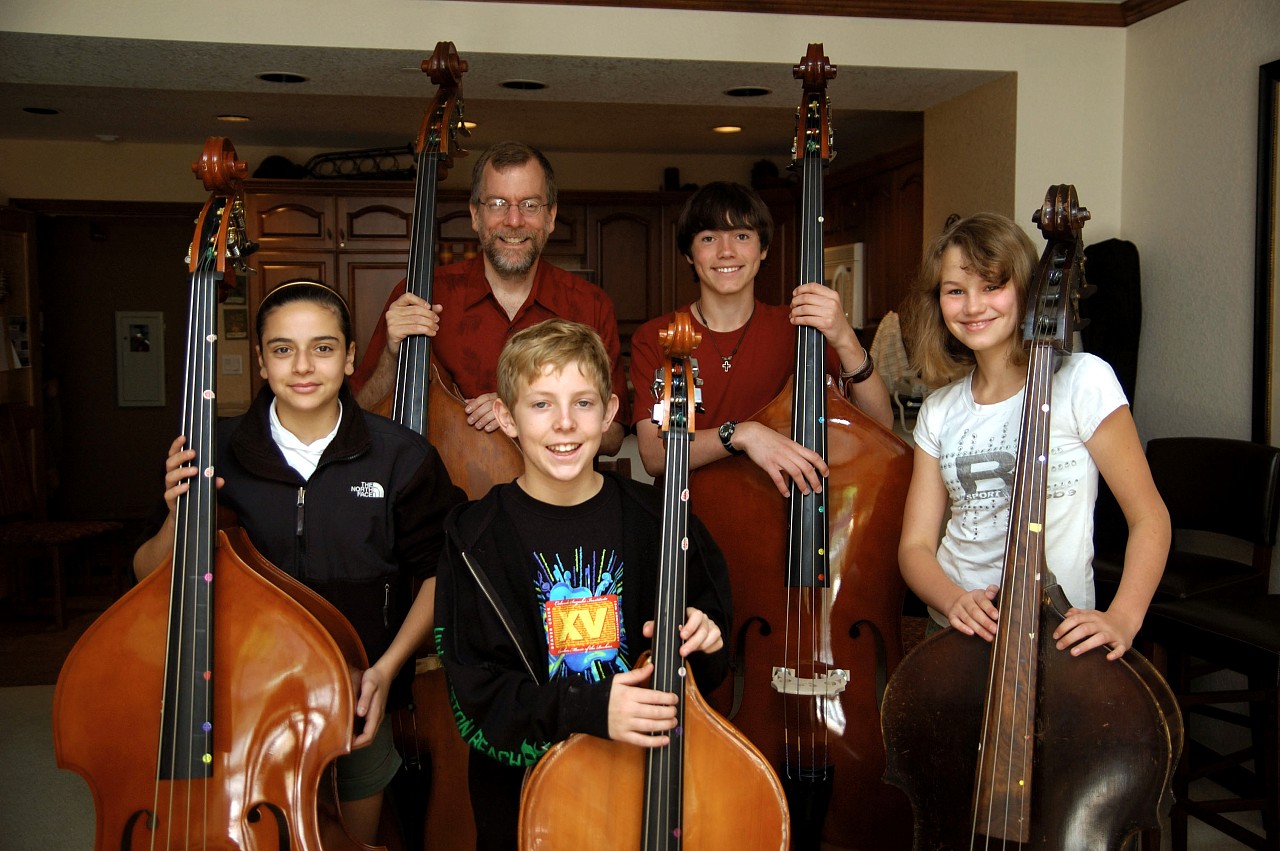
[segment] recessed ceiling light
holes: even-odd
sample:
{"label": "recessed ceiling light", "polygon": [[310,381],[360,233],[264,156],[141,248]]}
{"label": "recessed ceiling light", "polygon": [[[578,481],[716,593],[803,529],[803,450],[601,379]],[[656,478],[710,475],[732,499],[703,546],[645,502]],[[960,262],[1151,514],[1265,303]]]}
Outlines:
{"label": "recessed ceiling light", "polygon": [[216,116],[216,119],[220,121],[232,123],[246,123],[251,120],[250,116],[237,114],[221,114]]}
{"label": "recessed ceiling light", "polygon": [[498,83],[501,87],[512,90],[534,91],[547,88],[547,84],[535,80],[517,79],[513,79]]}
{"label": "recessed ceiling light", "polygon": [[761,97],[771,94],[772,90],[764,87],[756,86],[740,86],[728,89],[723,92],[726,96],[741,98]]}
{"label": "recessed ceiling light", "polygon": [[271,83],[286,84],[293,84],[306,82],[309,78],[298,73],[283,71],[270,71],[258,73],[256,76],[260,80]]}
{"label": "recessed ceiling light", "polygon": [[22,107],[24,112],[36,115],[55,115],[60,114],[60,110],[54,108],[29,106],[31,107]]}
{"label": "recessed ceiling light", "polygon": [[741,132],[742,130],[741,126],[729,125],[724,125],[711,128],[714,132],[724,134],[733,134]]}

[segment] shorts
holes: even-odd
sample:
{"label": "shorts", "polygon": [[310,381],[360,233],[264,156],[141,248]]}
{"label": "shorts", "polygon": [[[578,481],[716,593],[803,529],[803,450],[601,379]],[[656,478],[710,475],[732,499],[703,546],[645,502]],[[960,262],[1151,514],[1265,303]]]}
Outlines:
{"label": "shorts", "polygon": [[402,759],[394,747],[391,725],[384,719],[371,743],[336,759],[338,796],[340,801],[353,801],[370,797],[382,791],[390,783],[402,764]]}

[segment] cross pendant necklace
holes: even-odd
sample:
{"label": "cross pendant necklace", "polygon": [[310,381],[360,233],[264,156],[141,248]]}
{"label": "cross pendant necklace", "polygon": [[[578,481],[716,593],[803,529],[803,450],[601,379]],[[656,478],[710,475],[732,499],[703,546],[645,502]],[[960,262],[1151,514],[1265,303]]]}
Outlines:
{"label": "cross pendant necklace", "polygon": [[[753,300],[752,311],[742,329],[742,333],[733,349],[728,355],[724,355],[720,350],[713,337],[708,335],[709,340],[722,362],[722,370],[727,373],[732,367],[732,360],[737,353],[744,340],[750,325],[754,317],[755,305]],[[699,315],[703,325],[712,330],[706,320],[698,299],[694,306],[695,312]]]}

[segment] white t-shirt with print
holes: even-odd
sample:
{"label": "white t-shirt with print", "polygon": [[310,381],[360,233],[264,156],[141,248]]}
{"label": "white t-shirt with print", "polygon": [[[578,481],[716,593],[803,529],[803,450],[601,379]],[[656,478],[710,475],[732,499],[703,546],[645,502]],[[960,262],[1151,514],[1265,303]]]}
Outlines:
{"label": "white t-shirt with print", "polygon": [[[1024,390],[1004,401],[984,406],[973,401],[972,372],[928,396],[919,413],[914,432],[915,445],[938,460],[952,509],[936,556],[946,575],[965,591],[1001,585]],[[1092,567],[1094,506],[1098,488],[1098,470],[1084,445],[1102,420],[1128,402],[1110,366],[1095,356],[1080,352],[1067,357],[1053,379],[1050,420],[1050,465],[1045,522],[1046,565],[1073,606],[1093,609],[1095,599]],[[936,621],[946,624],[946,618],[933,611]]]}

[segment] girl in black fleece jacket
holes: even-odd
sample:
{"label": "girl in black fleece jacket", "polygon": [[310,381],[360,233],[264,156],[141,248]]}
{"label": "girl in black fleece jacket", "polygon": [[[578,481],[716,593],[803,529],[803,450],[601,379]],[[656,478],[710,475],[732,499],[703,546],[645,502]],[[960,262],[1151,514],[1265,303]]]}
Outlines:
{"label": "girl in black fleece jacket", "polygon": [[[353,623],[373,664],[361,674],[356,714],[365,720],[349,754],[338,759],[338,784],[344,821],[353,836],[374,843],[384,789],[400,765],[388,728],[381,724],[391,683],[432,628],[435,572],[442,542],[442,519],[464,496],[451,482],[438,453],[417,433],[360,409],[344,383],[353,370],[355,348],[348,309],[337,294],[320,284],[298,282],[272,290],[259,307],[257,328],[259,365],[266,384],[245,416],[218,423],[219,505],[234,510],[256,548],[271,562],[320,593]],[[160,531],[140,547],[133,560],[139,579],[154,571],[172,550],[175,532],[175,503],[197,471],[186,463],[195,456],[181,436],[173,442],[166,464],[166,500],[170,510]],[[425,580],[420,591],[404,614],[409,578]]]}

